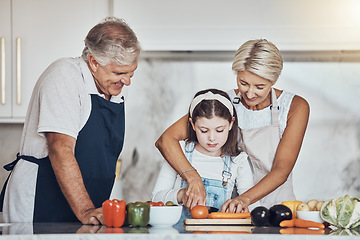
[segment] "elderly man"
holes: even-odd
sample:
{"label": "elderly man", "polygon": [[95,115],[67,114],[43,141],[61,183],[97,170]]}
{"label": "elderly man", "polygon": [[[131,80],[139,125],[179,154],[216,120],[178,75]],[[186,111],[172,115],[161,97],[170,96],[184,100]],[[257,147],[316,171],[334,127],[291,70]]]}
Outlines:
{"label": "elderly man", "polygon": [[20,151],[17,160],[5,167],[12,172],[3,191],[4,195],[3,204],[3,217],[5,222],[63,222],[80,221],[84,224],[103,224],[102,202],[109,198],[112,188],[115,176],[116,161],[123,147],[124,135],[124,85],[129,86],[133,75],[137,67],[140,48],[136,35],[124,21],[114,18],[107,18],[92,28],[85,39],[85,47],[81,57],[60,59],[51,64],[40,77],[34,89],[24,126]]}

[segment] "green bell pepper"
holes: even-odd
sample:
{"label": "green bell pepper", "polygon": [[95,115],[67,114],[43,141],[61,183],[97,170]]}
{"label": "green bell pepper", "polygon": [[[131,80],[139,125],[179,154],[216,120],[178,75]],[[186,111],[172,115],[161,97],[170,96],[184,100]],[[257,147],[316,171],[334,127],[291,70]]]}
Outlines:
{"label": "green bell pepper", "polygon": [[138,202],[140,201],[133,203],[128,203],[127,206],[127,223],[133,227],[144,227],[148,225],[150,216],[150,207],[149,203],[145,202]]}

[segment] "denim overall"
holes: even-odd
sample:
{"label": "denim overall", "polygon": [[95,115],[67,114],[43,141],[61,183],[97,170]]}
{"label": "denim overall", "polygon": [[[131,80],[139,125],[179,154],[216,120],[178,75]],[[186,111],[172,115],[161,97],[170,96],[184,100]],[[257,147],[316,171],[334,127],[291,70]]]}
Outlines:
{"label": "denim overall", "polygon": [[[214,179],[205,178],[201,177],[205,188],[206,194],[206,206],[213,207],[221,210],[222,204],[227,200],[226,198],[227,188],[229,184],[223,185],[223,181]],[[223,173],[224,181],[229,181],[231,176],[230,171],[231,173],[231,165],[232,161],[230,156],[226,155],[225,158],[225,163],[223,169]],[[189,162],[192,163],[192,156],[194,149],[196,143],[193,142],[186,145],[185,151],[185,155]],[[183,205],[182,215],[179,223],[183,223],[183,220],[186,219],[192,218],[190,212]],[[181,179],[181,188],[186,188],[187,184],[185,180]]]}
{"label": "denim overall", "polygon": [[[116,163],[123,146],[125,126],[124,107],[124,103],[113,103],[97,95],[91,95],[92,109],[88,120],[78,135],[75,148],[75,156],[81,172],[87,192],[96,208],[101,207],[103,202],[109,198],[114,184]],[[6,170],[12,170],[19,159],[21,159],[38,164],[38,173],[36,183],[36,189],[33,222],[72,222],[79,221],[71,209],[60,188],[57,181],[48,156],[44,158],[40,159],[30,156],[18,156],[14,162],[5,166]],[[5,182],[4,188],[7,186]]]}

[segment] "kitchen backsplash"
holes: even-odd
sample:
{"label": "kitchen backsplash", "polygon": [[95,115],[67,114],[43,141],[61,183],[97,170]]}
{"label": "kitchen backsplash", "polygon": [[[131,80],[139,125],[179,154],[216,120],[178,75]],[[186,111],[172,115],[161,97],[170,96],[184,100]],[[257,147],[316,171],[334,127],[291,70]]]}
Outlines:
{"label": "kitchen backsplash", "polygon": [[[307,99],[311,108],[310,120],[301,151],[294,169],[293,179],[295,192],[298,200],[305,201],[312,199],[324,200],[347,194],[360,197],[360,118],[360,62],[341,63],[337,62],[286,62],[283,71],[275,87],[293,92]],[[128,91],[126,110],[126,137],[123,151],[120,156],[121,164],[121,170],[120,175],[115,185],[113,196],[122,198],[127,201],[142,200],[150,200],[151,193],[163,160],[161,155],[155,146],[155,142],[165,129],[187,112],[189,104],[194,94],[199,90],[207,88],[219,88],[223,90],[228,90],[236,87],[235,75],[231,69],[231,61],[187,61],[143,59],[140,63]],[[0,164],[4,165],[14,159],[19,147],[22,128],[22,124],[0,124]],[[3,168],[0,172],[0,185],[4,182],[8,174]]]}

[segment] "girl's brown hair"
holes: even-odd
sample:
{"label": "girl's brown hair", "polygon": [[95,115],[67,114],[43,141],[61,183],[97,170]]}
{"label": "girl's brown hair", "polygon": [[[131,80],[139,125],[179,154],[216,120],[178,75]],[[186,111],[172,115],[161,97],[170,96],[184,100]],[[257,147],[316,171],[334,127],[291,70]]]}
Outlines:
{"label": "girl's brown hair", "polygon": [[[232,156],[236,156],[240,153],[240,149],[238,146],[238,132],[239,134],[238,120],[235,108],[232,105],[234,114],[232,116],[228,108],[219,101],[217,100],[203,100],[195,107],[191,115],[192,120],[194,125],[198,118],[205,117],[208,119],[210,119],[215,116],[223,118],[231,122],[233,116],[235,119],[233,125],[229,133],[227,141],[221,149],[222,153],[220,154],[223,156],[227,155]],[[186,141],[187,144],[194,141],[198,142],[196,134],[192,127],[191,123],[188,119],[188,137]],[[201,94],[205,94],[205,93],[210,91],[214,94],[218,94],[223,96],[227,98],[231,102],[230,98],[226,92],[216,89],[206,89],[199,92],[195,94],[194,98]],[[189,113],[189,119],[190,117],[190,111]]]}

